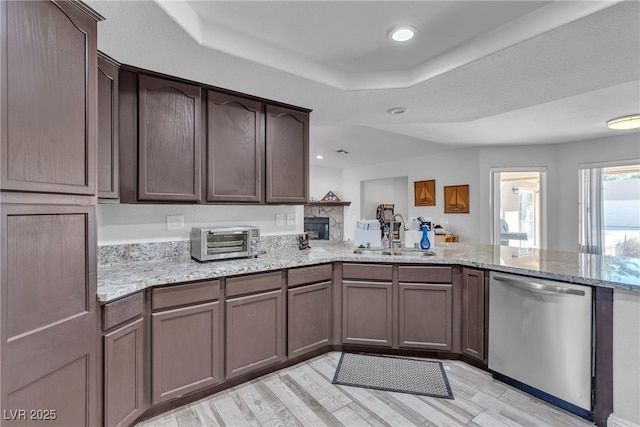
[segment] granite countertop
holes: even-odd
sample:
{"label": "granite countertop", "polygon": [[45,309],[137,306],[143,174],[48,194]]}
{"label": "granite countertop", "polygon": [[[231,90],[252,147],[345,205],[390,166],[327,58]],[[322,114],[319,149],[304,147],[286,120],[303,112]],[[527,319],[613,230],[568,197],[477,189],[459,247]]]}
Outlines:
{"label": "granite countertop", "polygon": [[314,242],[311,250],[286,250],[270,252],[257,258],[250,258],[200,263],[192,260],[179,261],[146,262],[98,267],[98,295],[99,302],[108,302],[152,286],[201,280],[339,261],[426,264],[452,264],[555,280],[573,283],[628,290],[640,292],[640,259],[634,258],[592,255],[558,251],[514,248],[510,247],[460,243],[438,243],[432,249],[436,256],[424,257],[354,254],[352,246],[346,243]]}

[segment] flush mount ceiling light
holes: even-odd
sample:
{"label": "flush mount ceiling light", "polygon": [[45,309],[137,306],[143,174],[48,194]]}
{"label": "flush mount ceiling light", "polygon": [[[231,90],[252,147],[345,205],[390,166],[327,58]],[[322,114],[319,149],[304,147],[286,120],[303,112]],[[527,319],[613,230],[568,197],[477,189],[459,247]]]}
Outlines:
{"label": "flush mount ceiling light", "polygon": [[416,31],[415,28],[408,26],[399,26],[397,27],[393,27],[388,33],[388,37],[393,40],[399,42],[405,42],[413,38]]}
{"label": "flush mount ceiling light", "polygon": [[388,113],[393,115],[397,115],[405,113],[407,110],[406,108],[402,107],[395,107],[388,110],[387,111]]}
{"label": "flush mount ceiling light", "polygon": [[620,117],[607,121],[607,125],[610,129],[621,130],[625,130],[640,129],[640,114],[631,115]]}

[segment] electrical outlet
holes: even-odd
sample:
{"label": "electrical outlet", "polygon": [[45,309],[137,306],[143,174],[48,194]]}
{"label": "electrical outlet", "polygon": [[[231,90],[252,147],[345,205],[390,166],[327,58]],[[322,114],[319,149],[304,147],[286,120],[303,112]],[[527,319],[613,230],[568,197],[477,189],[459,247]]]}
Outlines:
{"label": "electrical outlet", "polygon": [[167,230],[181,230],[185,228],[184,223],[184,215],[179,214],[181,215],[167,215],[166,218],[166,222]]}
{"label": "electrical outlet", "polygon": [[295,226],[296,224],[296,215],[294,214],[287,214],[286,217],[286,222],[287,226]]}
{"label": "electrical outlet", "polygon": [[276,226],[285,226],[285,214],[281,213],[277,213],[276,216]]}

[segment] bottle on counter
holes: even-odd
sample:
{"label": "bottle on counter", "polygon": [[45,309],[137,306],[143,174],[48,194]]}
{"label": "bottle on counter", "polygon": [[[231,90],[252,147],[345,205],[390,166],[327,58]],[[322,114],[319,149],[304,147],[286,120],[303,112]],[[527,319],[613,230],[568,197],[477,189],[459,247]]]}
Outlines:
{"label": "bottle on counter", "polygon": [[430,244],[429,233],[429,225],[427,224],[423,224],[422,227],[422,237],[420,241],[420,247],[422,250],[426,250],[430,249],[431,243]]}
{"label": "bottle on counter", "polygon": [[390,240],[389,238],[387,229],[385,227],[384,232],[384,234],[382,238],[381,242],[383,249],[389,249],[390,247]]}

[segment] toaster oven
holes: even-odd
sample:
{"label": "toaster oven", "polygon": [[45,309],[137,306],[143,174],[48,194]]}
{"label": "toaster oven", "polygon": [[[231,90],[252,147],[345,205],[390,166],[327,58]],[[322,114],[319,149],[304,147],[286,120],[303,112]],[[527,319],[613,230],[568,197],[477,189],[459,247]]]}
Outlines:
{"label": "toaster oven", "polygon": [[259,228],[250,226],[230,226],[228,227],[196,228],[192,228],[191,235],[191,256],[198,261],[206,261],[237,258],[248,257],[256,257],[259,253],[259,243],[260,235]]}

